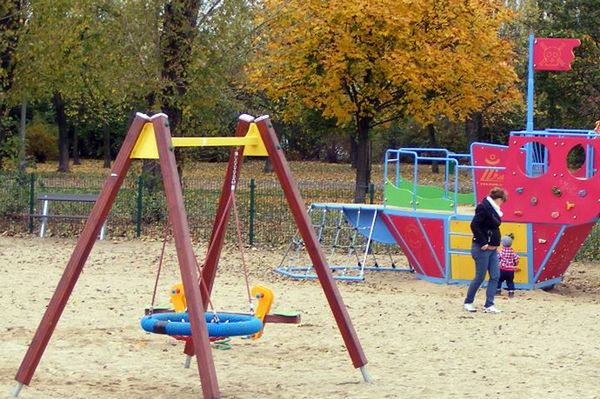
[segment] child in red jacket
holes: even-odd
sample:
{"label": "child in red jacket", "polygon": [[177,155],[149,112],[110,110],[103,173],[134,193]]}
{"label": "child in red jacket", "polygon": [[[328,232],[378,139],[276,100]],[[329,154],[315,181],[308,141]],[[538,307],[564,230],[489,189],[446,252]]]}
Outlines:
{"label": "child in red jacket", "polygon": [[518,271],[519,257],[514,251],[512,247],[513,239],[509,236],[503,236],[501,239],[501,250],[499,256],[499,263],[500,275],[498,283],[497,294],[500,295],[503,281],[506,281],[506,285],[508,290],[508,294],[509,298],[514,297],[515,288],[514,283],[514,277],[515,271]]}

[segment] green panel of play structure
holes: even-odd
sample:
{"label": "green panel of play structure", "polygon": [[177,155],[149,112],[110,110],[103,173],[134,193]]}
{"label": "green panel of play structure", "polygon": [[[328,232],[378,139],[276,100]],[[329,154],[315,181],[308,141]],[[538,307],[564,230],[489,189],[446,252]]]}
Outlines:
{"label": "green panel of play structure", "polygon": [[[444,198],[444,190],[440,188],[431,186],[417,186],[416,209],[441,210],[449,211],[454,209],[454,200],[450,199]],[[385,184],[385,205],[404,207],[413,207],[413,184],[403,179],[398,187],[388,181]],[[474,203],[474,197],[473,193],[461,194],[459,193],[457,197],[458,201],[458,205],[470,205]]]}
{"label": "green panel of play structure", "polygon": [[[441,188],[433,186],[417,185],[417,189],[416,191],[417,197],[433,199],[440,198],[444,198],[444,190]],[[457,197],[459,205],[474,205],[474,193],[458,193]],[[413,187],[413,183],[406,180],[401,180],[398,188],[407,190],[412,192]],[[386,184],[386,190],[388,182],[391,187],[395,187],[389,180]],[[450,195],[451,199],[453,196],[453,192]]]}
{"label": "green panel of play structure", "polygon": [[475,198],[474,193],[458,193],[457,197],[459,206],[460,205],[475,205]]}

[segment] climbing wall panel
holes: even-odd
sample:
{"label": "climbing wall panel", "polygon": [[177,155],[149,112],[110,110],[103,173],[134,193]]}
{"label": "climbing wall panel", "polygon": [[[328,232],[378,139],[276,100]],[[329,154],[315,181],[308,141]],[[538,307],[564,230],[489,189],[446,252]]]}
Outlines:
{"label": "climbing wall panel", "polygon": [[584,242],[595,223],[586,224],[573,226],[566,228],[561,236],[557,237],[558,241],[553,249],[549,258],[536,282],[539,283],[556,278],[562,277],[566,270]]}

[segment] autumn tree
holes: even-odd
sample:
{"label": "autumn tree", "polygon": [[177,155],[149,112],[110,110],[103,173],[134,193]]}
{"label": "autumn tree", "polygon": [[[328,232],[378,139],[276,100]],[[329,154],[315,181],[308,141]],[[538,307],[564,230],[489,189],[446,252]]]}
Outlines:
{"label": "autumn tree", "polygon": [[292,120],[304,107],[319,110],[325,118],[334,117],[340,126],[353,125],[358,145],[355,202],[364,202],[371,174],[370,133],[373,128],[407,116],[413,116],[422,123],[429,124],[439,115],[452,119],[464,117],[481,106],[483,102],[501,93],[514,82],[508,43],[498,36],[499,27],[509,17],[501,2],[490,0],[458,1],[338,0],[265,0],[263,12],[256,22],[266,26],[258,40],[259,51],[248,69],[253,87],[264,91],[269,97],[285,103],[287,120]]}
{"label": "autumn tree", "polygon": [[74,52],[80,45],[76,32],[81,31],[75,27],[79,25],[76,13],[70,13],[72,2],[64,0],[54,2],[39,0],[32,0],[29,5],[30,18],[18,49],[18,62],[15,73],[16,83],[13,95],[29,99],[33,98],[38,99],[44,97],[50,98],[55,108],[56,120],[59,130],[59,171],[68,171],[67,122],[65,106],[65,94],[76,73],[74,58]]}
{"label": "autumn tree", "polygon": [[[512,20],[515,15],[499,3],[489,2],[488,7],[479,7],[477,3],[461,2],[435,2],[423,8],[419,20],[415,21],[415,30],[412,38],[420,58],[431,64],[432,69],[422,68],[423,74],[416,79],[427,79],[427,89],[419,98],[409,101],[408,112],[421,126],[427,126],[430,147],[437,147],[436,130],[439,121],[454,123],[465,121],[465,128],[468,142],[476,141],[469,129],[477,129],[479,134],[484,124],[484,113],[494,114],[511,109],[521,102],[521,94],[518,89],[518,78],[514,68],[515,55],[511,47],[510,38],[500,33]],[[427,58],[427,53],[440,55],[448,53],[451,61],[449,67],[443,67],[449,59],[433,57]],[[464,19],[464,15],[473,14],[476,10],[478,14],[478,19]],[[454,27],[449,33],[448,26]],[[500,41],[499,34],[503,35]]]}
{"label": "autumn tree", "polygon": [[[591,128],[599,117],[597,104],[600,99],[600,35],[595,18],[599,4],[597,0],[510,0],[505,2],[518,17],[502,28],[502,34],[512,42],[515,54],[515,64],[521,81],[520,88],[522,99],[526,97],[528,49],[528,37],[531,32],[537,37],[573,37],[581,40],[581,45],[575,49],[575,59],[570,72],[535,71],[535,126],[539,128],[556,127]],[[485,120],[481,124],[476,120],[470,121],[468,128],[472,130],[484,127],[483,131],[504,132],[500,137],[512,130],[523,129],[525,125],[525,109],[524,102],[511,111],[508,107],[499,108],[493,105],[484,111]],[[481,132],[468,131],[471,137],[476,140]]]}

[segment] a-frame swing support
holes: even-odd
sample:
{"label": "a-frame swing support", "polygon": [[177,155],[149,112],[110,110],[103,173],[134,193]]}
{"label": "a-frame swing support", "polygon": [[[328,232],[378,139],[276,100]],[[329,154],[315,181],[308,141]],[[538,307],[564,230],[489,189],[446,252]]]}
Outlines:
{"label": "a-frame swing support", "polygon": [[[195,255],[193,250],[180,182],[175,161],[174,146],[178,144],[182,146],[213,145],[240,146],[249,154],[262,155],[260,147],[263,143],[270,158],[309,254],[354,366],[360,369],[366,382],[370,380],[365,368],[367,361],[345,306],[320,247],[302,199],[268,115],[255,119],[247,115],[241,115],[235,137],[219,138],[210,143],[211,138],[184,139],[171,137],[167,115],[159,114],[150,117],[139,112],[132,122],[109,175],[91,212],[55,291],[17,372],[15,379],[17,384],[12,394],[17,397],[23,385],[29,385],[63,311],[126,175],[133,158],[143,158],[135,153],[139,148],[138,141],[154,132],[156,145],[176,250],[190,318],[193,345],[186,346],[186,353],[196,355],[203,396],[206,399],[220,398],[220,393],[204,315],[209,297],[203,297],[198,281]],[[231,156],[211,238],[211,248],[201,275],[209,293],[213,286],[219,257],[223,243],[227,218],[231,205],[229,198],[234,189],[228,181],[235,168],[238,174],[242,162],[235,163]],[[256,131],[249,128],[254,124],[260,133],[260,140],[256,135]],[[242,154],[238,154],[240,162]]]}

